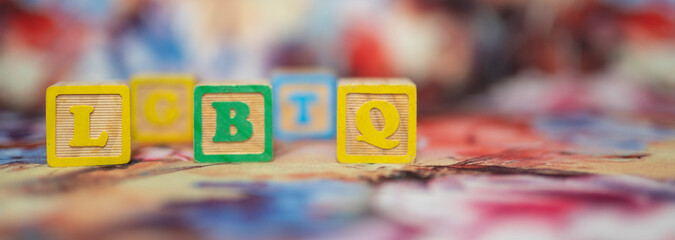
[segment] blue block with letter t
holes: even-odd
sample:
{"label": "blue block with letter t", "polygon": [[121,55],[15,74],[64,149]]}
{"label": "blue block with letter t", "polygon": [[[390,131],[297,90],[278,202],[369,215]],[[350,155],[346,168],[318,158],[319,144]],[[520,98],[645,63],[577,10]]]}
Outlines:
{"label": "blue block with letter t", "polygon": [[335,137],[336,119],[336,78],[331,72],[320,70],[281,70],[275,72],[272,77],[273,94],[274,98],[273,104],[274,116],[274,138],[285,141],[291,141],[307,139],[327,139]]}

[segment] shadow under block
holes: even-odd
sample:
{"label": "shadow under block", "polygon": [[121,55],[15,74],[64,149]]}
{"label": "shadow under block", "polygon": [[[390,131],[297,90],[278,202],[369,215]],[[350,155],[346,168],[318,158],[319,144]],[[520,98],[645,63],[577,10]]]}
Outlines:
{"label": "shadow under block", "polygon": [[417,102],[416,87],[414,83],[406,79],[346,79],[339,82],[337,97],[337,157],[339,162],[346,163],[409,163],[414,161],[416,153],[416,126]]}
{"label": "shadow under block", "polygon": [[194,141],[195,161],[200,162],[249,162],[272,161],[272,129],[272,90],[270,85],[266,83],[241,83],[237,84],[214,83],[196,85],[194,92]]}
{"label": "shadow under block", "polygon": [[283,71],[274,74],[272,79],[274,102],[274,139],[285,140],[318,139],[323,139],[334,138],[335,134],[336,102],[336,82],[335,77],[331,73],[318,71]]}
{"label": "shadow under block", "polygon": [[189,142],[193,140],[193,95],[195,83],[195,79],[191,76],[187,75],[140,75],[132,78],[131,85],[132,136],[133,140],[141,143],[158,143]]}
{"label": "shadow under block", "polygon": [[117,83],[101,84],[82,82],[68,82],[54,85],[48,88],[46,94],[46,121],[47,163],[53,167],[103,165],[123,164],[130,162],[130,96],[128,86]]}

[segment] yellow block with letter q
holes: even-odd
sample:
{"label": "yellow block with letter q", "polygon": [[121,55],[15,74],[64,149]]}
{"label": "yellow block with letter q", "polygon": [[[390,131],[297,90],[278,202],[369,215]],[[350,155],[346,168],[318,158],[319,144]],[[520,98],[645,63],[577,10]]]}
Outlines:
{"label": "yellow block with letter q", "polygon": [[416,154],[416,125],[417,105],[416,86],[411,80],[404,79],[355,78],[341,80],[338,85],[337,96],[337,157],[339,162],[346,163],[409,163],[414,161]]}

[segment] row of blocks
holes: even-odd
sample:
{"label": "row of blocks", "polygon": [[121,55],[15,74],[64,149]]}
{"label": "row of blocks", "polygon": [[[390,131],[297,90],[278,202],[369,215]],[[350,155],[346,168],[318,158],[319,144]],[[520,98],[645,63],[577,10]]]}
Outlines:
{"label": "row of blocks", "polygon": [[125,83],[97,83],[65,82],[49,87],[46,96],[47,152],[48,164],[52,167],[124,164],[130,161],[131,140],[141,144],[183,142],[193,141],[196,162],[244,162],[272,160],[273,138],[283,140],[320,139],[337,138],[337,160],[343,163],[408,163],[414,160],[416,152],[416,87],[411,81],[404,79],[343,79],[337,85],[335,76],[326,72],[292,72],[276,73],[271,82],[217,82],[196,84],[194,77],[177,75],[144,75],[131,78],[131,91]]}

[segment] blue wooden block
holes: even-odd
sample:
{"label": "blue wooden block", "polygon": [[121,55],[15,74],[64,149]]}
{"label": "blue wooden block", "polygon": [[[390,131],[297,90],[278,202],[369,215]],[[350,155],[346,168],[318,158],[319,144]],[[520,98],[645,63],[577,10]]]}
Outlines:
{"label": "blue wooden block", "polygon": [[273,94],[274,99],[273,103],[274,117],[274,138],[284,141],[290,141],[306,139],[327,139],[335,137],[336,121],[336,79],[334,75],[328,72],[322,71],[281,71],[274,74],[272,78]]}

